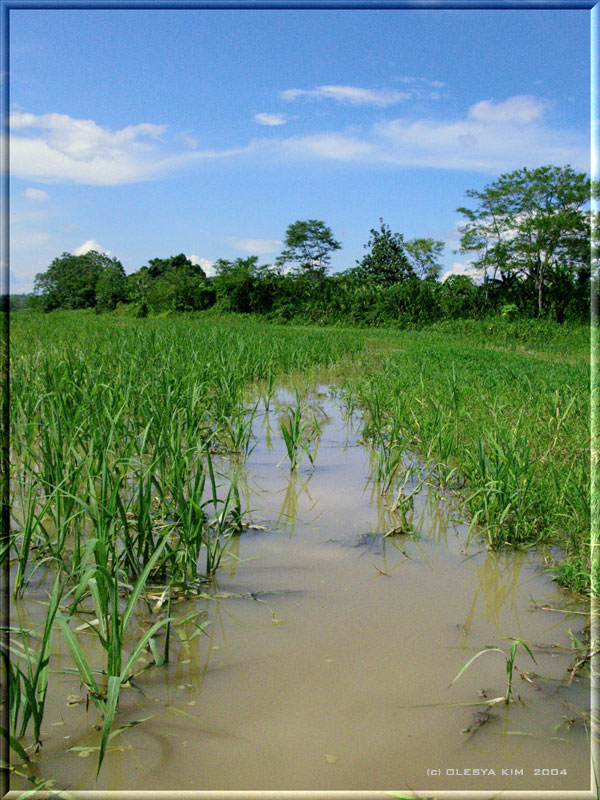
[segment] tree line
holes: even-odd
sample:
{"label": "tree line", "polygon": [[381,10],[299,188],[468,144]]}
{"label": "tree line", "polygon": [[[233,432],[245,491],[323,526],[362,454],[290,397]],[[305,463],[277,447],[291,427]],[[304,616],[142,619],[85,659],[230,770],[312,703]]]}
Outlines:
{"label": "tree line", "polygon": [[[34,294],[27,299],[28,306],[50,311],[57,309],[93,308],[99,312],[120,308],[139,317],[166,312],[200,311],[214,307],[219,311],[262,314],[281,321],[298,318],[309,321],[378,324],[424,323],[447,317],[480,316],[502,310],[503,314],[546,317],[561,321],[589,316],[593,261],[590,204],[593,187],[589,177],[568,167],[547,166],[534,169],[525,168],[506,174],[479,191],[466,191],[471,207],[461,207],[460,252],[467,255],[481,279],[477,281],[466,275],[455,275],[439,280],[444,243],[431,238],[405,239],[382,220],[370,232],[363,258],[343,272],[329,274],[332,253],[342,247],[322,220],[298,220],[287,227],[283,250],[273,265],[259,264],[258,256],[215,262],[215,276],[208,277],[202,268],[183,255],[150,259],[147,264],[128,276],[117,259],[92,251],[80,256],[64,253],[35,279]],[[15,298],[14,308],[23,307],[23,298]]]}

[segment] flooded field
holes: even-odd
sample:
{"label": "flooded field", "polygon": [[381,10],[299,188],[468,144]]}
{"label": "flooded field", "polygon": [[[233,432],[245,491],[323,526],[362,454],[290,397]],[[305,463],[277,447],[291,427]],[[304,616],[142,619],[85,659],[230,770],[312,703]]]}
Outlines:
{"label": "flooded field", "polygon": [[[179,599],[177,616],[203,614],[175,631],[170,663],[141,672],[121,693],[116,729],[143,720],[112,738],[96,784],[99,719],[77,674],[59,672],[62,664],[72,667],[63,638],[55,637],[56,655],[43,724],[46,741],[29,773],[53,781],[54,790],[273,790],[418,792],[469,791],[585,791],[590,787],[589,743],[582,720],[589,703],[589,685],[579,674],[570,680],[574,637],[580,641],[587,618],[584,606],[568,600],[542,572],[540,560],[530,551],[490,552],[474,539],[466,549],[467,528],[458,503],[421,485],[416,475],[404,485],[404,497],[414,488],[413,505],[401,518],[389,509],[399,491],[398,477],[384,497],[374,474],[373,451],[360,441],[360,419],[347,418],[326,385],[312,398],[321,426],[313,466],[306,457],[292,473],[280,431],[281,404],[292,400],[284,391],[275,396],[267,414],[261,404],[253,421],[256,446],[238,466],[240,493],[247,527],[233,539],[214,582],[203,585],[197,596]],[[11,603],[22,627],[35,627],[38,604],[49,587],[40,571],[22,600]],[[510,705],[504,703],[511,638],[527,643],[517,647]],[[469,659],[488,646],[502,649],[482,655],[452,683]],[[11,788],[18,790],[31,785],[14,775]],[[98,647],[96,636],[88,634],[89,652]]]}

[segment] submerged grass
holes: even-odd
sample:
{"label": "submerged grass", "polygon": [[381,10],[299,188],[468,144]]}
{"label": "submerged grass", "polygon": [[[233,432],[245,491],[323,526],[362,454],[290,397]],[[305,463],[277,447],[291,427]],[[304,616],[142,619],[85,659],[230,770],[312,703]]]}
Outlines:
{"label": "submerged grass", "polygon": [[[278,377],[295,372],[306,376],[314,366],[333,367],[348,413],[361,407],[374,455],[374,477],[380,494],[386,495],[401,524],[392,532],[408,532],[413,497],[425,477],[461,491],[470,517],[472,535],[482,536],[490,548],[558,544],[569,557],[554,564],[556,579],[576,590],[589,591],[591,557],[589,537],[590,516],[589,373],[584,328],[565,332],[558,326],[466,322],[440,325],[425,331],[383,331],[276,326],[252,321],[177,318],[134,320],[75,312],[16,315],[12,323],[11,448],[12,531],[4,555],[10,562],[14,598],[22,597],[36,571],[44,569],[54,576],[41,648],[36,655],[22,627],[11,628],[3,655],[9,689],[10,731],[2,731],[14,753],[23,759],[38,742],[49,670],[51,636],[55,620],[90,699],[101,717],[98,771],[117,726],[119,693],[143,651],[149,651],[155,669],[169,659],[172,592],[196,591],[227,559],[233,534],[241,529],[244,513],[236,475],[252,449],[252,421],[258,407],[247,387],[260,384],[267,413]],[[319,430],[316,416],[299,395],[281,420],[281,433],[293,476],[304,454],[313,460]],[[147,620],[138,612],[150,582],[154,593],[169,599],[166,617]],[[106,663],[90,663],[77,634],[84,629],[96,637]],[[417,488],[406,492],[409,477],[406,453],[417,453],[426,463]],[[218,474],[216,453],[235,467],[227,478]],[[163,655],[156,640],[164,628]]]}

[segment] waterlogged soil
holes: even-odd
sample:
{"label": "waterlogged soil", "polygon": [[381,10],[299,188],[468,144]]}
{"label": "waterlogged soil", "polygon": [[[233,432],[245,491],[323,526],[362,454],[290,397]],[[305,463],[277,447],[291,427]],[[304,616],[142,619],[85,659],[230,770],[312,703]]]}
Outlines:
{"label": "waterlogged soil", "polygon": [[[574,661],[570,631],[578,635],[586,624],[585,607],[569,602],[542,571],[540,561],[530,552],[489,553],[475,541],[465,551],[466,529],[458,504],[424,488],[415,495],[414,511],[406,515],[415,535],[382,536],[398,524],[372,479],[373,453],[360,443],[360,425],[344,419],[339,403],[325,394],[315,399],[324,412],[314,468],[306,458],[292,475],[279,432],[280,403],[292,398],[281,393],[267,415],[263,409],[255,419],[256,446],[246,461],[240,488],[251,526],[232,542],[233,553],[204,597],[188,599],[173,607],[179,615],[202,609],[210,623],[205,633],[193,637],[193,624],[176,634],[171,663],[146,670],[122,693],[117,726],[149,717],[112,740],[97,783],[95,779],[97,753],[99,720],[76,676],[52,674],[44,729],[48,736],[31,774],[54,781],[55,790],[350,790],[410,792],[469,791],[584,791],[590,788],[589,747],[580,713],[589,708],[589,687],[579,675],[570,684],[568,668]],[[471,657],[487,645],[510,651],[510,636],[526,641],[537,663],[522,649],[517,650],[514,689],[523,702],[489,704],[506,690],[505,658],[495,651],[480,657],[450,686],[452,680]],[[36,591],[19,605],[23,625],[36,625]],[[71,666],[57,631],[54,669]],[[12,789],[31,786],[13,776]],[[96,637],[79,634],[92,650]]]}

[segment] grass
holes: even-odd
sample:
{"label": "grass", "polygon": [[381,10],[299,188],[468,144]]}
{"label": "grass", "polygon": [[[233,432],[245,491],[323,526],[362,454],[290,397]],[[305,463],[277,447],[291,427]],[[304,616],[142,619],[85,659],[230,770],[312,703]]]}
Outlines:
{"label": "grass", "polygon": [[[172,592],[194,591],[216,574],[228,557],[232,535],[242,527],[244,511],[236,477],[253,448],[252,425],[260,395],[267,412],[279,377],[296,373],[309,382],[312,368],[327,367],[349,414],[360,407],[374,455],[374,480],[391,505],[407,532],[414,491],[405,492],[416,453],[424,466],[419,476],[461,493],[474,535],[484,540],[488,547],[558,545],[567,556],[553,565],[555,578],[576,591],[590,592],[590,388],[586,328],[538,323],[469,320],[440,324],[424,331],[381,331],[272,325],[247,319],[185,318],[139,320],[74,312],[16,315],[11,319],[11,533],[3,556],[10,561],[15,608],[35,575],[43,569],[54,578],[38,651],[19,624],[7,632],[3,666],[9,686],[10,728],[3,733],[14,753],[23,759],[38,742],[52,654],[51,637],[59,632],[100,719],[98,771],[112,737],[124,727],[118,721],[118,695],[147,650],[154,670],[169,660]],[[293,476],[305,454],[312,463],[318,435],[317,417],[298,394],[281,419],[281,435]],[[143,597],[151,590],[168,601],[168,614],[156,622],[144,612]],[[104,660],[90,661],[78,636],[84,629],[96,636]],[[227,475],[219,472],[221,462],[234,467]],[[506,663],[514,665],[516,639]],[[507,698],[513,682],[508,674]]]}
{"label": "grass", "polygon": [[[33,577],[43,568],[56,576],[38,651],[19,624],[7,631],[3,662],[9,687],[10,729],[2,732],[16,756],[28,759],[29,737],[39,745],[51,657],[52,633],[63,636],[71,661],[101,719],[97,764],[100,771],[110,739],[123,727],[117,727],[119,695],[142,653],[148,651],[155,669],[169,661],[172,592],[198,591],[199,585],[215,576],[227,555],[232,534],[241,529],[244,514],[235,471],[227,477],[219,473],[215,455],[239,466],[252,450],[252,421],[257,409],[256,400],[248,401],[248,386],[264,380],[268,402],[278,376],[330,365],[360,352],[362,342],[349,332],[287,329],[275,338],[269,326],[182,320],[127,320],[100,318],[83,312],[14,318],[12,332],[10,481],[12,489],[12,531],[4,554],[13,569],[12,589],[15,601],[25,593]],[[169,597],[167,616],[154,622],[144,614],[142,599],[151,581],[154,591]],[[291,413],[299,427],[293,444],[295,457],[311,440],[301,405]],[[84,632],[96,636],[103,658],[89,656],[79,637]],[[161,655],[157,639],[165,633]],[[68,599],[68,611],[58,605]]]}
{"label": "grass", "polygon": [[462,668],[450,684],[451,685],[456,681],[477,658],[487,653],[499,652],[505,660],[506,674],[507,675],[504,699],[505,704],[508,705],[512,700],[513,693],[517,694],[518,700],[521,697],[514,691],[513,678],[516,654],[519,646],[525,649],[535,663],[537,663],[528,645],[522,640],[514,638],[510,638],[512,644],[508,655],[501,648],[495,647],[487,647],[475,654]]}
{"label": "grass", "polygon": [[[394,336],[388,351],[378,351],[377,358],[365,362],[363,374],[349,376],[343,389],[350,405],[361,407],[366,413],[365,434],[381,452],[381,478],[384,482],[400,459],[396,451],[393,462],[386,454],[382,441],[393,454],[392,445],[400,441],[404,450],[421,456],[431,476],[455,488],[463,497],[473,536],[483,538],[489,548],[559,545],[565,556],[552,567],[557,581],[574,590],[589,592],[592,567],[590,540],[590,411],[589,346],[581,331],[565,332],[567,357],[560,353],[557,329],[547,336],[549,346],[544,346],[534,327],[526,348],[540,348],[526,353],[516,348],[502,349],[496,340],[487,336],[485,323],[437,327],[420,332],[403,331]],[[511,328],[507,322],[504,338],[509,340]]]}
{"label": "grass", "polygon": [[282,407],[285,413],[280,419],[280,428],[290,466],[290,471],[295,471],[302,460],[303,455],[306,455],[312,465],[314,461],[313,453],[311,453],[311,446],[319,435],[319,425],[313,412],[312,420],[305,419],[310,410],[307,405],[303,404],[301,395],[297,393],[295,404]]}

